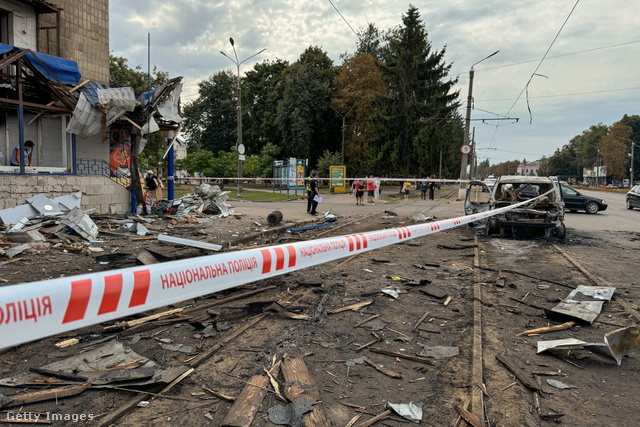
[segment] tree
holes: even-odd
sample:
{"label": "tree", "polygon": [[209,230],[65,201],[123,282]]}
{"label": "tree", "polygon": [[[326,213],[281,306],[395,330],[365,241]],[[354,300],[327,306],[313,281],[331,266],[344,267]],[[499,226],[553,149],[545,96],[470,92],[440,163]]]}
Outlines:
{"label": "tree", "polygon": [[266,144],[279,145],[282,140],[282,134],[276,123],[277,113],[277,107],[283,92],[281,88],[284,83],[284,73],[289,65],[287,61],[277,60],[273,62],[266,61],[256,64],[252,70],[247,72],[242,81],[243,129],[243,143],[246,147],[248,154],[258,154]]}
{"label": "tree", "polygon": [[594,159],[597,158],[598,149],[600,148],[600,139],[609,132],[609,126],[599,123],[596,125],[592,125],[579,136],[578,150],[577,151],[578,161],[576,173],[582,176],[582,168],[593,167],[595,163]]}
{"label": "tree", "polygon": [[317,168],[318,176],[323,177],[329,177],[330,173],[330,166],[340,165],[341,159],[341,152],[330,152],[329,150],[325,150],[318,160]]}
{"label": "tree", "polygon": [[237,79],[230,71],[226,70],[214,74],[210,78],[199,83],[199,95],[197,99],[185,106],[183,114],[184,120],[184,130],[188,137],[189,147],[199,150],[203,149],[213,152],[226,151],[235,146],[237,139],[237,113],[236,109]]}
{"label": "tree", "polygon": [[139,95],[148,91],[148,86],[152,89],[157,87],[169,80],[169,72],[158,71],[155,64],[149,80],[148,72],[143,70],[141,65],[130,67],[126,58],[109,54],[110,61],[109,66],[110,82],[110,86],[115,87],[132,87],[135,93]]}
{"label": "tree", "polygon": [[373,57],[365,52],[348,58],[343,63],[339,73],[334,80],[335,92],[331,104],[334,110],[345,116],[346,129],[344,129],[345,141],[345,162],[351,173],[361,176],[366,172],[366,160],[369,149],[366,139],[366,135],[368,131],[368,119],[372,111],[371,102],[375,96],[383,95],[386,90],[380,70],[376,66]]}
{"label": "tree", "polygon": [[275,144],[267,143],[261,150],[259,155],[253,155],[249,156],[244,164],[244,176],[263,177],[273,177],[273,164],[281,150]]}
{"label": "tree", "polygon": [[602,137],[600,144],[603,163],[607,169],[607,175],[615,177],[621,180],[627,177],[626,161],[628,150],[628,146],[627,142],[633,131],[633,129],[618,122],[611,127],[609,134]]}
{"label": "tree", "polygon": [[283,153],[285,157],[308,158],[313,165],[323,149],[335,149],[340,143],[339,134],[335,129],[340,127],[334,124],[336,120],[330,107],[330,102],[332,91],[332,84],[335,72],[332,61],[323,50],[317,47],[308,47],[296,62],[289,67],[284,74],[283,95],[278,105],[276,122],[283,137]]}
{"label": "tree", "polygon": [[377,166],[376,174],[400,173],[406,176],[413,174],[425,175],[432,170],[434,151],[433,146],[442,140],[458,145],[460,141],[453,140],[460,137],[459,127],[463,124],[456,115],[456,110],[459,106],[458,92],[452,92],[456,80],[446,79],[451,66],[444,63],[445,47],[441,50],[432,50],[428,35],[417,8],[410,6],[408,11],[402,18],[403,24],[387,33],[387,50],[380,65],[387,88],[387,94],[376,98],[374,102],[374,111],[370,119],[372,130],[369,136],[369,142],[375,155],[371,162]]}

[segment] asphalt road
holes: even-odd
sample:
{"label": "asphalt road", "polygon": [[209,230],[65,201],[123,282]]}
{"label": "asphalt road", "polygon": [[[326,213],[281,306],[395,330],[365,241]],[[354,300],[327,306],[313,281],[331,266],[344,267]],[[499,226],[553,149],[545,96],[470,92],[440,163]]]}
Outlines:
{"label": "asphalt road", "polygon": [[621,231],[640,232],[640,210],[637,209],[631,210],[626,209],[624,193],[615,193],[587,190],[578,190],[583,194],[604,199],[608,205],[608,210],[600,212],[594,215],[587,214],[583,211],[575,213],[567,212],[565,216],[565,222],[567,227],[586,231],[595,231],[604,230]]}

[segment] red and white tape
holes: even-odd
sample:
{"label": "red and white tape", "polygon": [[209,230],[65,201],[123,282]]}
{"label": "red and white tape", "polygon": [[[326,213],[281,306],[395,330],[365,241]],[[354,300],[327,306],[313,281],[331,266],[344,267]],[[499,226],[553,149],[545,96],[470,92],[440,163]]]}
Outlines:
{"label": "red and white tape", "polygon": [[333,261],[359,253],[369,251],[470,223],[519,207],[536,199],[532,199],[513,205],[482,213],[427,223],[303,242],[232,252],[151,265],[0,287],[0,348],[17,345],[60,333],[117,319],[275,276]]}

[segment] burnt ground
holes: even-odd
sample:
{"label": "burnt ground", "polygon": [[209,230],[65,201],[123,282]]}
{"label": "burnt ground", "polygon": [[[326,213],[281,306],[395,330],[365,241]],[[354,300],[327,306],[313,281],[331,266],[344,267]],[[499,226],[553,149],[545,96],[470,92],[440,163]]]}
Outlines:
{"label": "burnt ground", "polygon": [[[479,268],[474,268],[475,229],[461,227],[374,251],[171,306],[157,312],[182,307],[198,307],[251,290],[270,288],[264,292],[205,310],[169,316],[136,329],[104,331],[105,324],[21,346],[0,354],[0,377],[13,376],[115,341],[164,367],[190,366],[196,356],[214,348],[220,348],[165,395],[182,399],[146,398],[150,402],[117,421],[115,425],[220,425],[233,404],[210,395],[202,387],[236,398],[253,376],[260,375],[283,357],[303,356],[331,425],[345,426],[363,410],[379,415],[387,403],[423,402],[422,425],[450,425],[458,416],[457,408],[471,395],[474,322],[474,285],[481,287],[483,359],[486,415],[490,424],[508,426],[557,424],[539,417],[534,395],[494,358],[505,354],[540,384],[539,400],[542,415],[557,415],[561,426],[634,424],[640,355],[626,357],[619,367],[585,350],[536,355],[536,342],[541,339],[574,338],[601,343],[606,332],[635,323],[635,318],[615,300],[607,303],[594,325],[583,325],[541,336],[516,336],[521,331],[561,323],[546,317],[544,311],[512,300],[518,298],[538,307],[550,308],[576,285],[595,285],[554,247],[555,243],[585,266],[617,287],[616,294],[634,307],[639,300],[637,274],[637,234],[619,233],[586,234],[572,229],[565,243],[542,239],[522,240],[477,236]],[[136,253],[143,247],[174,258],[201,255],[199,251],[101,233],[101,253],[51,251],[21,256],[22,260],[5,264],[0,273],[5,285],[134,265]],[[334,226],[294,234],[292,239],[307,239],[409,225],[418,211],[441,219],[459,216],[463,206],[451,198],[457,189],[443,189],[436,203],[413,200],[406,205],[390,204],[349,208],[336,202],[333,212],[343,215]],[[272,206],[238,203],[235,209],[244,215],[216,220],[210,227],[159,220],[146,226],[155,232],[166,232],[188,238],[226,244],[238,249],[281,239],[276,231],[258,232]],[[93,415],[94,419],[84,425],[99,425],[114,411],[135,399],[139,394],[120,390],[91,388],[76,396],[22,406],[22,412]],[[458,355],[441,359],[427,356],[432,365],[372,352],[372,348],[415,356],[429,346],[458,347]],[[257,324],[231,340],[234,333],[257,318],[248,308],[262,307],[277,301],[287,312],[310,316],[312,320],[296,320],[272,311]],[[289,226],[308,223],[302,200],[281,207]],[[268,391],[252,425],[268,427],[267,409],[284,404]],[[394,379],[363,362],[362,357],[402,376]],[[330,314],[332,310],[368,300],[372,302],[363,308]],[[181,344],[192,347],[188,353],[163,349],[160,344]],[[575,387],[561,391],[545,383],[550,377]],[[74,336],[81,341],[74,346],[58,349],[53,344]],[[131,254],[99,265],[95,256],[111,254]],[[401,292],[397,299],[379,292],[392,284]],[[0,387],[0,393],[9,396],[27,388]],[[387,418],[375,425],[399,426],[407,423]],[[380,218],[385,209],[399,213],[396,218]],[[560,376],[530,375],[533,371],[559,372]],[[374,415],[363,414],[356,424],[369,420]],[[47,387],[54,387],[63,380],[50,379]],[[417,321],[427,313],[423,322],[414,330]],[[0,417],[4,423],[8,415],[5,411]]]}

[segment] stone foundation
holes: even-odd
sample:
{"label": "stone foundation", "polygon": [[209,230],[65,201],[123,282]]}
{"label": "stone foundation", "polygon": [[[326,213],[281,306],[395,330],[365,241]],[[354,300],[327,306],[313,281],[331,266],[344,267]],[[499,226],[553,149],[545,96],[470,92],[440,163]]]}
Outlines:
{"label": "stone foundation", "polygon": [[130,211],[130,196],[129,191],[106,177],[96,176],[24,175],[0,175],[0,210],[10,208],[27,203],[26,200],[40,193],[50,198],[66,195],[80,191],[82,192],[82,202],[81,209],[86,210],[95,208],[97,213],[115,213],[122,214]]}

